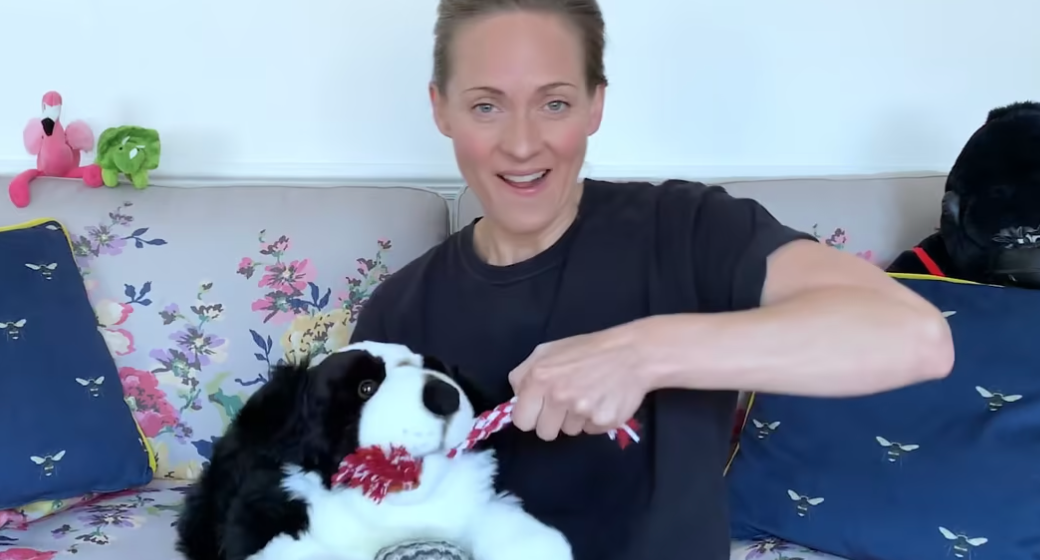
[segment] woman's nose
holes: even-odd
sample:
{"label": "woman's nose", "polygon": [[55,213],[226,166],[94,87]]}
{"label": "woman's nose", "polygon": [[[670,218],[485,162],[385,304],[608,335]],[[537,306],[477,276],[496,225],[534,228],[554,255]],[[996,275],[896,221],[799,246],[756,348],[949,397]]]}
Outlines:
{"label": "woman's nose", "polygon": [[504,152],[516,160],[528,160],[538,152],[541,140],[537,123],[529,116],[525,114],[517,114],[510,118],[503,136],[501,146]]}

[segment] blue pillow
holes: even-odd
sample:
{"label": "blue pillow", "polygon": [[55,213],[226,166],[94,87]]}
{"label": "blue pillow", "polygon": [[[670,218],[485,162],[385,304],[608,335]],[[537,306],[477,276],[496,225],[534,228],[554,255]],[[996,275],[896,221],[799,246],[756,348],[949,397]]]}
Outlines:
{"label": "blue pillow", "polygon": [[[749,407],[739,446],[727,475],[731,504],[731,526],[734,538],[743,539],[771,536],[850,559],[919,560],[964,558],[974,560],[1035,560],[1040,557],[1040,331],[1040,291],[980,285],[920,275],[892,274],[946,313],[954,336],[956,354],[954,371],[945,379],[865,397],[829,399],[756,394]],[[843,336],[837,331],[819,336]]]}
{"label": "blue pillow", "polygon": [[46,219],[0,229],[0,442],[0,510],[16,508],[34,501],[68,499],[86,494],[118,491],[144,485],[153,480],[154,457],[125,400],[115,361],[102,337],[65,229],[55,220]]}

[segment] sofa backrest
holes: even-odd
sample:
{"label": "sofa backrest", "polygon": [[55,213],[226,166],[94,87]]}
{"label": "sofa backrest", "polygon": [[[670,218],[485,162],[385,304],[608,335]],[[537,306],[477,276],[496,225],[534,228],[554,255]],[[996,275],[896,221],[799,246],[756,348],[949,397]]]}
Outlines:
{"label": "sofa backrest", "polygon": [[[815,234],[823,241],[842,249],[857,253],[882,266],[887,266],[896,255],[932,233],[939,224],[940,205],[945,183],[945,175],[879,175],[871,176],[703,181],[708,184],[723,185],[733,196],[755,199],[765,206],[778,220],[794,228]],[[482,214],[480,202],[471,190],[467,189],[456,201],[456,227],[462,227]]]}
{"label": "sofa backrest", "polygon": [[44,217],[58,219],[71,234],[76,256],[98,318],[100,332],[112,350],[127,399],[158,457],[157,477],[194,478],[200,471],[214,441],[246,399],[265,379],[269,365],[310,354],[347,342],[358,312],[373,287],[384,277],[443,240],[449,233],[449,204],[435,193],[409,188],[310,187],[272,187],[150,188],[140,192],[131,187],[89,189],[74,180],[39,179],[32,184],[32,204],[19,210],[5,199],[0,206],[0,228]]}
{"label": "sofa backrest", "polygon": [[[451,230],[448,203],[436,193],[411,188],[363,187],[151,187],[141,192],[129,187],[90,189],[72,180],[39,179],[32,186],[33,201],[26,209],[0,203],[0,228],[49,216],[68,228],[102,335],[112,351],[129,404],[157,454],[159,477],[191,479],[198,475],[214,442],[251,393],[262,383],[270,365],[318,353],[344,343],[349,337],[361,305],[381,279],[443,240]],[[945,177],[938,176],[720,181],[733,195],[758,199],[781,221],[884,265],[899,252],[934,231]],[[480,204],[470,191],[455,200],[456,224],[465,225],[480,215]]]}

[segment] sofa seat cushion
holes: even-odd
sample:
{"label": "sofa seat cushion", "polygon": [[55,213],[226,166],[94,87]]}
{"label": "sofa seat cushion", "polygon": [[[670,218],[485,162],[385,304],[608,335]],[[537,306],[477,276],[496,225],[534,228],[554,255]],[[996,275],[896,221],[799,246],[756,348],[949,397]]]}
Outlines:
{"label": "sofa seat cushion", "polygon": [[[174,525],[188,484],[180,481],[157,480],[142,489],[117,493],[86,503],[21,527],[14,520],[4,527],[4,518],[0,515],[0,560],[57,560],[61,559],[92,560],[184,560],[174,549],[176,535]],[[751,541],[732,541],[730,560],[844,560],[837,557],[773,538]],[[412,556],[400,550],[386,550],[382,560],[438,560],[436,555]],[[452,553],[449,546],[424,546],[430,548]]]}
{"label": "sofa seat cushion", "polygon": [[10,520],[0,531],[0,560],[46,560],[62,558],[74,558],[78,560],[111,560],[147,558],[151,560],[183,560],[174,550],[175,535],[174,526],[186,486],[183,481],[156,480],[143,488],[111,494],[22,526],[15,520]]}

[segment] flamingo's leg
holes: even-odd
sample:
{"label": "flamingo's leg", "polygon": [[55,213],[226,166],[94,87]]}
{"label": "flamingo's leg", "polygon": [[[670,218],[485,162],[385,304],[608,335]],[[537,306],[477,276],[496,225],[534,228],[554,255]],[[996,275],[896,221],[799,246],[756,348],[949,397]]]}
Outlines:
{"label": "flamingo's leg", "polygon": [[95,164],[77,167],[72,169],[63,176],[69,178],[82,179],[88,187],[96,188],[103,185],[100,167]]}
{"label": "flamingo's leg", "polygon": [[31,199],[30,192],[30,184],[33,180],[42,175],[42,172],[36,169],[30,169],[19,174],[12,180],[9,186],[9,195],[11,200],[16,207],[23,208],[27,207]]}

